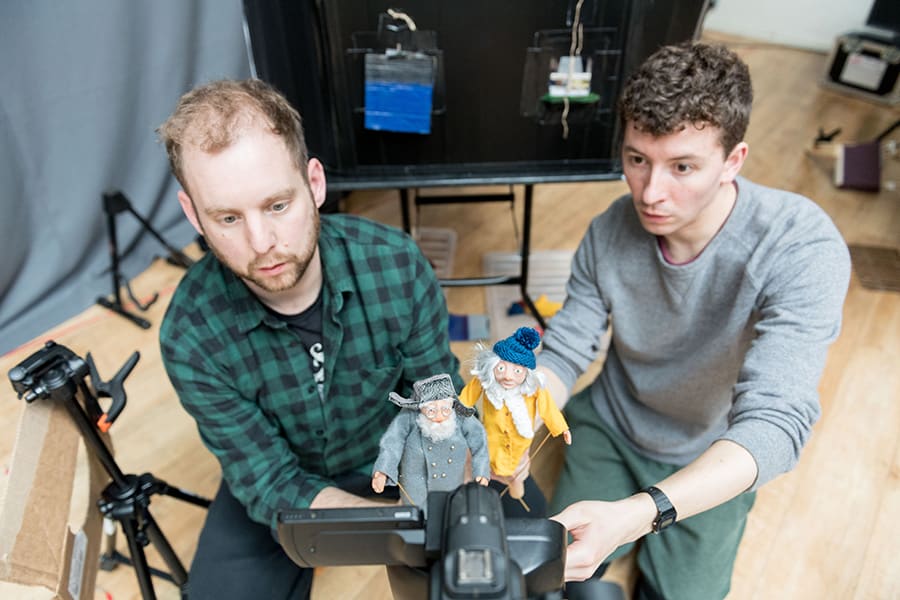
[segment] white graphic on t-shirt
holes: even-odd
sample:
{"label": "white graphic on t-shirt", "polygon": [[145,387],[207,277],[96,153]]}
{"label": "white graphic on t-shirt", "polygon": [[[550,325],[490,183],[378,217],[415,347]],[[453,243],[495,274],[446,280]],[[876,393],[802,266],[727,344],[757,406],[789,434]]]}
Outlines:
{"label": "white graphic on t-shirt", "polygon": [[314,375],[314,379],[317,385],[320,397],[324,397],[324,379],[325,375],[324,364],[324,350],[322,342],[318,342],[309,347],[309,353],[312,363],[312,367]]}

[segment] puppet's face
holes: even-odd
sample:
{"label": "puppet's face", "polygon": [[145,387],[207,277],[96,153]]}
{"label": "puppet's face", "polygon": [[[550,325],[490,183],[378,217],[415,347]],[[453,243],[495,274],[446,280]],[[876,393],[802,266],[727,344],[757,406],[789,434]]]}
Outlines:
{"label": "puppet's face", "polygon": [[500,360],[494,368],[493,373],[497,383],[505,389],[512,389],[522,384],[526,378],[527,372],[527,368],[521,365],[502,360]]}
{"label": "puppet's face", "polygon": [[445,399],[443,400],[437,400],[424,404],[419,411],[427,417],[431,422],[440,423],[450,418],[453,414],[453,399]]}

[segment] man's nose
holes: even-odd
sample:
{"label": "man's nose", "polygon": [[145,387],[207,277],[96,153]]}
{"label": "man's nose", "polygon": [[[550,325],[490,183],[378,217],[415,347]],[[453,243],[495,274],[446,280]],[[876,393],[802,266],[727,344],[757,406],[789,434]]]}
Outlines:
{"label": "man's nose", "polygon": [[247,219],[247,233],[248,241],[252,250],[259,255],[263,255],[270,251],[274,246],[276,242],[276,238],[274,228],[264,219]]}
{"label": "man's nose", "polygon": [[656,169],[652,169],[646,174],[643,188],[640,199],[643,205],[650,206],[656,204],[665,199],[666,195],[665,178],[663,173]]}

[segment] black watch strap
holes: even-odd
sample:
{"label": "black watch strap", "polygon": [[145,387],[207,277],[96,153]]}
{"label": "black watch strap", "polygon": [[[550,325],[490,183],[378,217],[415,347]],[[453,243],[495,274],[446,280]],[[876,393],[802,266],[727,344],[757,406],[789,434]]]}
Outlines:
{"label": "black watch strap", "polygon": [[656,504],[657,510],[657,515],[652,524],[652,529],[654,533],[658,533],[672,525],[676,522],[677,513],[674,507],[666,495],[659,489],[653,486],[650,486],[640,491],[649,494]]}

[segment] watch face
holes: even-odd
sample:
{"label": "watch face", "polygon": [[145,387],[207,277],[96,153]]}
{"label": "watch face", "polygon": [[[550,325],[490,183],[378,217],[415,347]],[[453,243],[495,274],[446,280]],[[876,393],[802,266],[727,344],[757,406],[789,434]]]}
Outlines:
{"label": "watch face", "polygon": [[662,530],[668,527],[674,523],[676,518],[675,516],[670,516],[664,517],[659,521],[657,528],[658,530]]}

